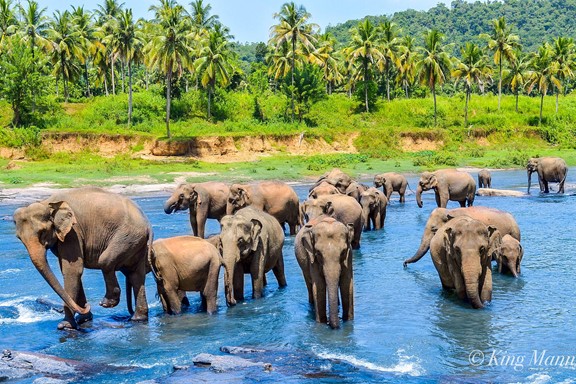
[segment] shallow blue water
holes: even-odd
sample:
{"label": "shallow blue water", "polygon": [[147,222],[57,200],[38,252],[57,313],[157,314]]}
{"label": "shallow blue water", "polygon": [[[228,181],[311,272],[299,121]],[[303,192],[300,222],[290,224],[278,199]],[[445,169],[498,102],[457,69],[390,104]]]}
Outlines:
{"label": "shallow blue water", "polygon": [[[189,365],[193,356],[201,352],[216,353],[221,345],[236,345],[295,351],[344,360],[370,373],[363,379],[405,382],[439,381],[558,382],[576,377],[576,287],[574,280],[576,269],[576,198],[574,185],[568,185],[564,196],[537,194],[537,185],[533,185],[532,196],[519,198],[505,197],[476,197],[475,204],[507,210],[515,216],[520,226],[525,254],[521,277],[516,279],[494,273],[493,302],[483,310],[475,310],[441,289],[440,282],[429,256],[403,270],[402,261],[416,252],[427,217],[435,205],[432,192],[423,194],[424,209],[418,208],[411,193],[404,205],[398,204],[396,194],[389,206],[384,230],[364,233],[361,248],[354,256],[356,318],[338,330],[331,330],[325,325],[315,323],[307,302],[306,289],[293,253],[293,238],[287,237],[284,250],[288,287],[278,291],[276,279],[270,273],[264,299],[246,301],[233,308],[227,308],[220,288],[217,316],[198,312],[199,296],[190,292],[192,306],[182,317],[165,316],[155,295],[155,285],[150,275],[147,280],[147,293],[150,306],[150,321],[144,325],[125,322],[127,314],[124,296],[118,308],[105,309],[96,305],[104,293],[102,275],[97,271],[85,271],[84,285],[95,316],[94,321],[81,332],[63,332],[55,329],[62,315],[34,302],[39,297],[59,302],[58,298],[32,266],[24,247],[16,238],[10,216],[17,206],[5,200],[0,208],[0,347],[45,353],[78,360],[139,368],[131,371],[105,372],[92,378],[90,382],[128,383],[169,375],[174,365]],[[152,222],[156,239],[190,233],[188,213],[166,215],[161,208],[166,195],[134,198]],[[493,171],[493,187],[526,191],[525,171]],[[218,223],[210,220],[206,232],[217,233]],[[307,185],[294,187],[303,200],[308,189]],[[50,264],[57,270],[56,258],[49,253]],[[410,186],[416,187],[417,175],[409,178]],[[574,179],[576,169],[570,169],[567,180]],[[247,278],[247,297],[251,291]]]}

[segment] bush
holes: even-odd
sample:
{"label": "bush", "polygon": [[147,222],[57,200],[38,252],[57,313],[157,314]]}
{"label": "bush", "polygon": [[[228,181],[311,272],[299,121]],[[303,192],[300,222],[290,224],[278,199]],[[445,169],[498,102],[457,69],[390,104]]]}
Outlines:
{"label": "bush", "polygon": [[307,165],[308,170],[316,171],[320,171],[329,170],[333,168],[339,168],[348,167],[351,165],[358,163],[363,163],[368,160],[368,156],[360,154],[331,154],[329,155],[320,155],[312,156],[305,160],[308,164]]}

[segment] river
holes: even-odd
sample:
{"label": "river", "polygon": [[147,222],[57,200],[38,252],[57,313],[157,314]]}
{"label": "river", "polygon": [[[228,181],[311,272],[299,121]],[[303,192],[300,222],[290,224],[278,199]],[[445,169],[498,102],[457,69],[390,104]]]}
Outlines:
{"label": "river", "polygon": [[[279,290],[273,274],[269,274],[264,299],[249,300],[227,309],[220,281],[217,314],[212,316],[198,312],[199,294],[189,292],[192,306],[181,316],[165,316],[155,294],[155,284],[150,274],[147,279],[147,294],[150,305],[150,320],[143,324],[128,323],[124,292],[120,305],[112,309],[101,308],[97,304],[105,291],[100,271],[85,271],[84,284],[95,318],[80,331],[59,331],[55,328],[62,315],[35,300],[41,298],[58,302],[58,298],[32,265],[24,247],[16,237],[11,215],[19,205],[5,199],[0,205],[0,338],[0,348],[39,352],[70,359],[135,369],[103,372],[82,381],[97,383],[129,383],[167,377],[176,365],[190,365],[193,357],[202,352],[217,354],[221,345],[247,346],[317,358],[319,366],[300,368],[335,374],[332,381],[323,376],[306,376],[295,368],[293,381],[340,382],[344,381],[433,382],[441,381],[558,382],[576,378],[576,220],[575,186],[567,184],[565,195],[539,195],[536,182],[529,197],[476,197],[475,204],[506,210],[514,215],[520,226],[525,254],[520,278],[499,275],[494,265],[493,300],[485,309],[477,310],[441,289],[440,281],[429,255],[404,270],[402,261],[416,252],[428,215],[435,206],[433,193],[423,193],[424,209],[418,209],[413,193],[406,196],[406,204],[400,204],[396,193],[389,204],[384,230],[363,233],[361,249],[354,252],[355,296],[355,318],[337,330],[316,323],[307,301],[306,289],[293,252],[294,237],[288,236],[283,249],[288,287]],[[167,215],[161,209],[168,192],[154,196],[133,196],[152,223],[156,239],[191,233],[187,212]],[[518,171],[492,171],[493,187],[526,191],[526,172]],[[209,219],[207,234],[218,233],[218,223]],[[299,185],[294,187],[303,201],[309,185]],[[49,253],[50,264],[57,271],[56,257]],[[414,190],[418,180],[416,174],[408,179]],[[349,368],[343,370],[332,362],[345,362]],[[568,180],[575,179],[576,169],[569,169]],[[246,295],[250,297],[250,280],[247,279]],[[459,206],[451,201],[448,208]],[[258,380],[267,381],[264,373]]]}

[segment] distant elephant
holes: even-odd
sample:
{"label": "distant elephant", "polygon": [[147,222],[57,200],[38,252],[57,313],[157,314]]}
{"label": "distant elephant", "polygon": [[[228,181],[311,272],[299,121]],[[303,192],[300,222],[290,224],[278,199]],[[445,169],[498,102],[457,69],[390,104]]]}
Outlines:
{"label": "distant elephant", "polygon": [[149,263],[157,284],[158,294],[165,312],[176,315],[181,313],[182,302],[186,291],[200,291],[202,302],[202,309],[211,314],[217,311],[217,296],[219,273],[221,264],[220,255],[216,247],[206,240],[192,236],[178,236],[176,237],[155,240],[153,244],[153,250],[150,255]]}
{"label": "distant elephant", "polygon": [[309,191],[308,198],[314,199],[318,197],[318,196],[327,195],[341,195],[342,193],[333,185],[325,181],[322,181]]}
{"label": "distant elephant", "polygon": [[568,170],[566,162],[562,158],[554,157],[544,157],[540,158],[531,158],[527,164],[528,184],[528,188],[527,192],[530,193],[531,181],[532,172],[537,172],[540,188],[540,192],[545,193],[549,193],[548,182],[558,182],[559,186],[558,193],[564,193],[564,186]]}
{"label": "distant elephant", "polygon": [[385,195],[379,190],[374,187],[371,187],[361,194],[360,204],[362,207],[362,214],[364,230],[368,232],[371,228],[371,224],[374,229],[377,230],[384,228],[384,224],[386,215],[386,210],[388,201]]}
{"label": "distant elephant", "polygon": [[432,172],[423,172],[420,178],[416,194],[416,200],[419,207],[422,208],[422,204],[421,197],[422,191],[426,191],[432,189],[435,191],[436,202],[438,207],[446,208],[448,201],[450,200],[459,202],[461,207],[469,206],[473,205],[476,189],[476,184],[473,178],[467,173],[449,169],[445,169]]}
{"label": "distant elephant", "polygon": [[230,192],[227,199],[226,214],[230,215],[247,206],[252,206],[263,211],[268,213],[277,219],[283,228],[284,223],[288,223],[290,230],[290,235],[295,235],[300,221],[299,199],[293,188],[283,182],[275,181],[265,181],[253,184],[233,184],[230,188]]}
{"label": "distant elephant", "polygon": [[221,229],[219,249],[222,256],[222,261],[225,271],[224,283],[227,305],[231,306],[244,299],[244,274],[249,273],[252,278],[252,298],[260,298],[265,284],[265,273],[272,269],[280,287],[286,286],[282,249],[284,242],[284,232],[276,219],[267,213],[250,206],[240,210],[233,215],[228,215],[221,219]]}
{"label": "distant elephant", "polygon": [[401,174],[393,172],[378,174],[374,178],[374,186],[377,188],[382,187],[388,201],[390,201],[391,195],[393,192],[397,192],[400,196],[400,203],[405,203],[405,194],[408,184],[407,180],[405,176]]}
{"label": "distant elephant", "polygon": [[451,220],[437,231],[430,244],[430,251],[434,265],[440,278],[443,288],[449,290],[454,289],[460,299],[464,300],[468,299],[474,309],[483,308],[485,303],[492,300],[492,289],[491,256],[500,245],[500,234],[495,227],[486,225],[479,221],[466,216],[461,216]]}
{"label": "distant elephant", "polygon": [[354,236],[351,243],[353,249],[359,249],[363,225],[362,218],[362,207],[354,198],[344,195],[328,195],[324,196],[320,196],[316,199],[306,200],[303,204],[303,210],[305,215],[309,221],[323,214],[330,216],[345,224],[353,223],[354,231]]}
{"label": "distant elephant", "polygon": [[492,188],[491,183],[491,174],[489,170],[483,169],[478,172],[478,188]]}
{"label": "distant elephant", "polygon": [[519,241],[511,236],[507,234],[502,237],[502,241],[499,252],[497,253],[496,258],[499,273],[511,273],[515,278],[521,273],[521,267],[520,265],[523,258],[523,248]]}
{"label": "distant elephant", "polygon": [[[126,277],[126,293],[128,309],[134,321],[143,321],[148,319],[148,308],[145,291],[148,254],[151,249],[153,238],[151,226],[144,214],[136,204],[128,198],[96,188],[79,188],[56,193],[44,200],[16,210],[14,216],[16,235],[25,246],[35,267],[64,302],[64,320],[58,324],[58,329],[77,329],[77,325],[93,319],[81,280],[84,268],[102,270],[106,286],[106,294],[99,304],[104,307],[115,307],[120,301],[120,289],[115,271],[121,271]],[[64,281],[64,288],[54,274],[47,261],[46,253],[49,248],[58,258]],[[132,308],[132,289],[136,299],[136,312]],[[79,314],[78,319],[73,318],[75,313]]]}
{"label": "distant elephant", "polygon": [[363,184],[354,181],[354,182],[350,183],[345,192],[345,194],[354,198],[359,202],[360,202],[360,198],[362,193],[368,189],[369,187]]}
{"label": "distant elephant", "polygon": [[328,295],[329,323],[332,328],[338,328],[340,324],[338,314],[339,290],[342,303],[343,313],[342,317],[344,321],[354,319],[354,295],[353,272],[351,242],[354,230],[352,224],[346,225],[329,216],[321,215],[305,225],[296,236],[294,246],[296,258],[303,274],[308,291],[309,302],[314,305],[317,322],[327,323],[326,308],[326,299]]}
{"label": "distant elephant", "polygon": [[335,168],[329,172],[328,172],[321,176],[318,180],[310,189],[311,190],[319,184],[324,181],[335,186],[342,194],[346,194],[346,190],[353,181],[351,177],[347,174],[337,168]]}
{"label": "distant elephant", "polygon": [[191,226],[194,235],[204,239],[205,236],[205,225],[207,219],[213,219],[220,220],[226,213],[226,205],[229,192],[229,188],[225,183],[212,181],[201,183],[189,183],[181,184],[164,203],[164,211],[168,214],[177,211],[189,209]]}
{"label": "distant elephant", "polygon": [[467,208],[457,208],[453,209],[439,208],[434,209],[431,213],[426,224],[419,248],[413,257],[404,261],[404,268],[410,263],[414,263],[420,260],[429,250],[431,240],[438,230],[454,217],[467,216],[480,221],[486,225],[491,225],[497,228],[502,236],[508,234],[520,242],[521,236],[519,227],[515,219],[510,213],[493,208],[483,207],[469,207]]}

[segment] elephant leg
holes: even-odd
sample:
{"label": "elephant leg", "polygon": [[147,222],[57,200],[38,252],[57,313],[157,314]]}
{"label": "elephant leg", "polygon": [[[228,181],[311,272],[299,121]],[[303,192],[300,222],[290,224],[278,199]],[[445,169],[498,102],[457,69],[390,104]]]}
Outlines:
{"label": "elephant leg", "polygon": [[442,206],[443,202],[439,192],[437,190],[435,194],[435,199],[438,207],[446,208],[446,205]]}
{"label": "elephant leg", "polygon": [[[131,318],[132,321],[146,321],[148,318],[148,306],[146,298],[145,283],[146,269],[145,264],[142,263],[136,270],[127,272],[126,277],[132,287],[134,296],[136,299],[136,308],[134,313]],[[180,304],[181,300],[175,300]],[[175,296],[178,297],[177,293],[174,292]]]}
{"label": "elephant leg", "polygon": [[200,237],[199,232],[198,224],[196,215],[196,211],[195,207],[190,207],[190,222],[192,230],[193,235],[199,237]]}
{"label": "elephant leg", "polygon": [[180,300],[182,307],[189,307],[190,305],[190,303],[185,291],[181,290],[178,290],[178,296]]}
{"label": "elephant leg", "polygon": [[267,286],[267,278],[265,273],[263,276],[263,285],[264,287]]}
{"label": "elephant leg", "polygon": [[[61,271],[62,271],[64,283],[64,289],[75,301],[81,298],[80,290],[82,289],[82,284],[81,280],[83,269],[83,258],[77,258],[73,261],[59,259]],[[58,329],[78,329],[78,324],[74,317],[74,312],[64,305],[64,318],[57,326]]]}
{"label": "elephant leg", "polygon": [[201,300],[200,309],[202,311],[206,311],[207,309],[207,301],[206,296],[202,293],[204,292],[200,292],[200,296]]}
{"label": "elephant leg", "polygon": [[196,210],[196,230],[197,236],[201,238],[205,238],[205,227],[208,216],[209,206],[209,202],[204,202],[204,201],[197,205]]}
{"label": "elephant leg", "polygon": [[460,200],[458,201],[460,205],[460,207],[466,207],[466,199],[462,200]]}
{"label": "elephant leg", "polygon": [[283,257],[281,254],[278,261],[272,270],[278,282],[279,287],[284,287],[287,285],[285,276],[284,267],[284,262]]}
{"label": "elephant leg", "polygon": [[252,298],[257,299],[262,297],[263,289],[264,272],[260,269],[258,264],[253,263],[250,272],[252,280]]}
{"label": "elephant leg", "polygon": [[340,294],[342,299],[343,321],[354,320],[354,292],[353,279],[351,271],[344,270],[341,276],[340,285]]}
{"label": "elephant leg", "polygon": [[492,298],[492,275],[491,270],[489,265],[486,271],[484,282],[481,289],[481,293],[480,297],[482,302],[490,302]]}
{"label": "elephant leg", "polygon": [[290,236],[292,236],[296,235],[297,231],[297,223],[291,222],[287,223],[289,224],[290,232]]}
{"label": "elephant leg", "polygon": [[166,295],[166,293],[162,284],[157,282],[157,288],[158,296],[160,300],[164,312],[169,313],[170,309]]}
{"label": "elephant leg", "polygon": [[326,303],[326,285],[323,278],[320,276],[315,278],[312,284],[313,295],[314,299],[314,305],[316,318],[316,322],[327,324]]}
{"label": "elephant leg", "polygon": [[234,295],[234,299],[237,301],[243,301],[244,299],[244,271],[242,266],[238,264],[237,264],[234,270],[233,283]]}
{"label": "elephant leg", "polygon": [[107,308],[111,308],[117,306],[120,300],[120,296],[121,292],[116,275],[116,271],[113,269],[111,270],[102,270],[103,275],[106,287],[105,297],[99,302],[100,306]]}
{"label": "elephant leg", "polygon": [[[85,293],[82,282],[80,279],[80,283],[76,302],[79,306],[84,307],[86,306],[87,300],[85,294]],[[93,315],[91,311],[86,314],[78,314],[75,319],[78,324],[80,325],[86,322],[94,320],[93,319]]]}
{"label": "elephant leg", "polygon": [[169,313],[176,315],[182,314],[181,313],[181,300],[178,293],[178,290],[173,287],[169,285],[167,287],[165,284],[165,288],[166,298],[169,305],[170,309]]}
{"label": "elephant leg", "polygon": [[[404,186],[400,188],[398,192],[400,196],[400,198],[399,202],[401,203],[405,203],[405,194],[407,187],[408,186]],[[390,201],[389,198],[388,201]]]}

